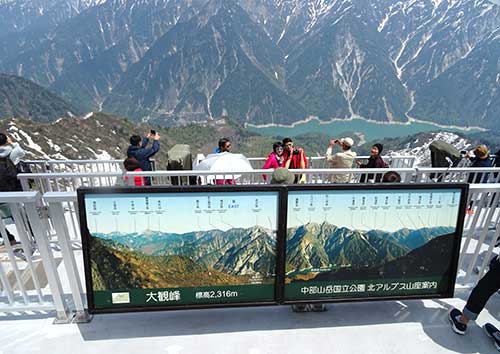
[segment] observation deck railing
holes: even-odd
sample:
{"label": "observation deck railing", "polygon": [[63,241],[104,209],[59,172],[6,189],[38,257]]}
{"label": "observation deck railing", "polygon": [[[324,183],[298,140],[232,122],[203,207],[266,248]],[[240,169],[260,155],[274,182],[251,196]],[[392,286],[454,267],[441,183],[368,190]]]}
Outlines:
{"label": "observation deck railing", "polygon": [[[123,160],[115,159],[110,160],[29,160],[24,162],[31,168],[32,173],[45,173],[49,172],[60,173],[66,172],[85,173],[116,172],[123,171]],[[415,157],[411,156],[383,156],[383,159],[389,164],[391,168],[403,168],[414,167]],[[323,168],[330,168],[324,157],[308,157],[308,163],[309,167],[314,169]],[[260,169],[265,164],[266,157],[250,157],[248,159],[254,169]],[[355,161],[366,161],[370,156],[358,156]],[[155,162],[153,159],[153,170],[156,170]],[[194,166],[199,159],[194,158]],[[156,166],[161,169],[164,166]]]}
{"label": "observation deck railing", "polygon": [[[400,155],[391,156],[387,155],[381,157],[389,164],[390,168],[413,168],[416,160],[415,156],[398,156]],[[330,168],[330,164],[326,161],[324,156],[317,156],[313,157],[308,157],[308,164],[309,168],[316,169],[321,169]],[[254,169],[260,169],[264,165],[266,158],[264,157],[252,157],[248,159]],[[363,162],[368,160],[369,156],[357,156],[354,161],[359,161]]]}
{"label": "observation deck railing", "polygon": [[[128,184],[133,185],[133,176],[152,177],[152,185],[188,184],[189,182],[199,184],[217,184],[217,181],[233,181],[237,184],[265,184],[270,182],[273,169],[263,170],[222,172],[200,171],[172,171],[116,172],[104,172],[82,173],[78,172],[44,173],[27,173],[17,175],[24,190],[36,190],[43,193],[54,191],[73,191],[82,186],[97,187],[124,185]],[[333,183],[335,176],[343,176],[347,178],[349,183],[371,183],[381,181],[385,173],[389,171],[395,171],[401,176],[402,182],[413,183],[458,182],[468,183],[472,182],[495,183],[500,183],[500,168],[426,168],[364,169],[354,168],[356,169],[318,169],[290,170],[296,174],[302,176],[305,183]],[[124,182],[124,176],[128,176],[128,182]]]}

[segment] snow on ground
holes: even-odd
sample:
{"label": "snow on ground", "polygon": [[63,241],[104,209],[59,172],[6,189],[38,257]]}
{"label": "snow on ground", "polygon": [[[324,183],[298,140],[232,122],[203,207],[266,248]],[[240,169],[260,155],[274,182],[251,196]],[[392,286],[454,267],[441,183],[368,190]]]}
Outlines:
{"label": "snow on ground", "polygon": [[112,160],[113,158],[109,153],[103,150],[100,150],[100,153],[98,154],[94,152],[97,160]]}
{"label": "snow on ground", "polygon": [[40,153],[43,157],[43,158],[50,159],[50,156],[46,154],[43,150],[40,145],[36,144],[33,140],[30,135],[23,131],[24,130],[19,129],[18,131],[20,135],[22,135],[25,139],[26,143],[23,147],[28,148],[34,150]]}
{"label": "snow on ground", "polygon": [[57,152],[60,152],[61,150],[60,146],[56,144],[53,143],[52,139],[48,138],[47,139],[47,143],[50,147],[52,149]]}
{"label": "snow on ground", "polygon": [[417,139],[411,143],[408,144],[406,148],[395,151],[389,151],[388,153],[390,154],[408,156],[415,156],[415,166],[419,167],[424,166],[431,167],[431,159],[429,147],[431,143],[438,140],[443,141],[453,145],[459,150],[470,150],[471,148],[470,143],[465,139],[460,137],[456,134],[448,132],[440,132],[438,133],[433,133],[431,137],[426,142],[422,142]]}

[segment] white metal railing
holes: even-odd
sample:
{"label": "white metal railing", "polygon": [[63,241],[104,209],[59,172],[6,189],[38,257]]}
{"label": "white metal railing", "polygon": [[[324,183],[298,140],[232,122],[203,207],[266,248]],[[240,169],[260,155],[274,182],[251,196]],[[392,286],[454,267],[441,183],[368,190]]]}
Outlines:
{"label": "white metal railing", "polygon": [[[0,251],[0,312],[14,312],[55,310],[56,316],[55,323],[84,322],[90,320],[85,308],[84,293],[73,249],[75,245],[81,249],[81,244],[77,217],[76,200],[76,192],[64,193],[48,193],[43,196],[38,192],[1,192],[0,202],[8,206],[12,213],[11,224],[6,225],[5,220],[0,219],[0,233],[4,243]],[[8,241],[8,229],[20,244],[11,245]],[[70,289],[64,289],[61,279],[66,279]],[[64,294],[69,294],[72,298],[67,298]]]}
{"label": "white metal railing", "polygon": [[424,183],[429,181],[444,182],[451,183],[451,182],[474,183],[500,183],[500,168],[480,168],[464,167],[462,168],[416,168],[417,172],[417,181]]}
{"label": "white metal railing", "polygon": [[[23,161],[30,169],[32,173],[43,173],[48,172],[61,173],[65,172],[86,173],[115,172],[123,172],[123,160],[115,159],[111,159],[109,160],[33,160]],[[151,158],[151,163],[153,171],[156,170],[156,161]]]}
{"label": "white metal railing", "polygon": [[[7,228],[3,220],[0,221],[0,231],[3,240],[5,252],[1,254],[0,269],[0,277],[2,288],[0,304],[0,311],[21,311],[56,310],[56,321],[66,322],[69,318],[69,313],[63,295],[62,286],[48,236],[48,231],[38,212],[41,205],[41,194],[37,192],[5,192],[0,194],[0,203],[6,204],[11,211],[15,227],[14,231],[22,246],[12,245],[8,241]],[[42,283],[42,278],[46,279],[47,285]]]}
{"label": "white metal railing", "polygon": [[[400,155],[391,156],[386,156],[381,157],[389,164],[390,168],[410,168],[414,167],[415,162],[416,158],[413,156],[398,156]],[[309,168],[315,169],[330,168],[329,164],[326,160],[324,156],[316,156],[314,157],[308,157],[308,164]],[[265,163],[266,159],[265,157],[250,157],[248,159],[254,169],[261,169]],[[357,156],[354,161],[363,161],[368,160],[369,156]]]}
{"label": "white metal railing", "polygon": [[[152,185],[189,184],[218,184],[230,181],[239,184],[264,184],[269,183],[273,169],[263,170],[225,172],[195,171],[155,171],[129,172],[125,174],[118,172],[81,173],[74,172],[64,173],[37,173],[17,174],[24,190],[37,190],[42,192],[61,191],[73,191],[82,186],[91,187],[96,187],[124,185],[124,176],[128,176],[128,184],[133,184],[133,176],[152,177]],[[345,183],[356,183],[377,182],[381,181],[384,174],[389,171],[395,171],[400,175],[403,182],[413,183],[458,182],[479,182],[498,183],[500,179],[500,168],[426,168],[362,169],[357,168],[353,169],[318,169],[290,170],[296,174],[304,177],[303,181],[307,183],[332,183],[338,181]]]}
{"label": "white metal railing", "polygon": [[[80,258],[75,257],[74,250],[81,248],[76,202],[76,192],[50,192],[43,195],[37,192],[2,192],[0,196],[0,203],[6,203],[11,209],[14,223],[6,226],[4,220],[0,220],[0,230],[3,240],[7,240],[6,229],[10,229],[22,246],[11,246],[7,241],[0,251],[0,312],[18,312],[44,310],[56,310],[56,320],[69,323],[75,310],[77,321],[88,321],[82,283],[83,274],[79,271]],[[460,255],[458,281],[470,286],[477,278],[477,273],[482,274],[486,268],[500,234],[500,210],[499,206],[500,184],[471,184],[468,199],[468,212],[465,218],[461,252]],[[66,289],[62,285],[62,279],[66,280]]]}
{"label": "white metal railing", "polygon": [[72,322],[86,322],[90,319],[85,307],[84,292],[82,285],[82,278],[79,272],[74,252],[75,244],[77,249],[81,249],[81,238],[78,217],[77,199],[76,192],[49,192],[44,194],[43,199],[48,206],[49,218],[53,226],[59,247],[65,263],[65,269],[72,297],[72,302],[74,306],[75,314]]}
{"label": "white metal railing", "polygon": [[[153,185],[188,184],[190,180],[193,184],[224,184],[228,183],[243,184],[265,184],[270,182],[273,169],[261,170],[225,172],[197,171],[151,171],[119,173],[115,172],[89,173],[41,173],[19,174],[18,177],[24,190],[38,190],[42,192],[63,191],[73,191],[82,186],[91,187],[97,187],[112,186],[128,184],[133,185],[134,176],[151,177]],[[308,169],[304,170],[289,170],[299,176],[305,176],[304,181],[308,183],[330,183],[334,181],[334,176],[340,176],[349,179],[349,183],[380,181],[388,169]],[[401,175],[403,182],[413,182],[416,175],[416,169],[393,169]],[[129,182],[123,183],[125,176]]]}
{"label": "white metal railing", "polygon": [[78,172],[82,173],[103,172],[122,172],[123,160],[112,159],[114,160],[34,160],[24,161],[24,163],[28,165],[33,173],[48,172],[53,172],[57,173],[62,172]]}
{"label": "white metal railing", "polygon": [[470,185],[467,206],[467,213],[464,225],[464,234],[461,250],[461,255],[459,263],[459,269],[463,267],[463,282],[468,283],[476,272],[482,276],[492,256],[493,250],[499,239],[500,233],[500,184],[474,184]]}
{"label": "white metal railing", "polygon": [[[37,173],[52,172],[56,173],[67,172],[92,173],[107,172],[122,172],[123,160],[115,159],[109,160],[32,160],[24,161],[31,169],[32,173]],[[389,164],[391,168],[409,168],[414,167],[415,157],[411,156],[401,156],[397,155],[393,156],[383,156],[384,161]],[[308,157],[308,162],[309,168],[317,169],[320,168],[330,168],[324,157],[317,156],[315,157]],[[250,157],[248,159],[254,169],[260,169],[265,164],[266,157]],[[367,160],[370,156],[358,156],[354,161],[362,161]],[[196,165],[199,159],[197,154],[193,160],[193,165]],[[154,166],[154,160],[152,160]]]}

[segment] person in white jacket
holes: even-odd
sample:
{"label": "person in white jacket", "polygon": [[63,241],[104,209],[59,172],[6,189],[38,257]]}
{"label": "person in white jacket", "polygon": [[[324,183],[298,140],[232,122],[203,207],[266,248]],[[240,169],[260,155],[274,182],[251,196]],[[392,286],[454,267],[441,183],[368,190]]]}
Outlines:
{"label": "person in white jacket", "polygon": [[25,151],[20,147],[19,143],[12,141],[10,137],[0,132],[0,158],[9,158],[16,167],[18,164],[25,155]]}
{"label": "person in white jacket", "polygon": [[[341,139],[331,139],[328,149],[327,149],[325,158],[329,162],[330,168],[344,168],[342,169],[352,168],[355,158],[357,154],[351,150],[354,143],[353,139],[349,137],[345,137]],[[350,174],[339,174],[330,176],[330,181],[334,183],[349,183],[351,176]],[[342,151],[341,152],[333,153],[334,145],[339,145]]]}
{"label": "person in white jacket", "polygon": [[[0,133],[0,192],[9,191],[17,191],[22,190],[21,186],[16,176],[17,174],[17,166],[25,154],[25,152],[18,143],[13,142],[10,137],[3,133]],[[11,211],[7,204],[0,203],[0,219],[12,218]],[[6,229],[6,233],[8,237],[10,244],[14,245],[18,243],[13,235]]]}

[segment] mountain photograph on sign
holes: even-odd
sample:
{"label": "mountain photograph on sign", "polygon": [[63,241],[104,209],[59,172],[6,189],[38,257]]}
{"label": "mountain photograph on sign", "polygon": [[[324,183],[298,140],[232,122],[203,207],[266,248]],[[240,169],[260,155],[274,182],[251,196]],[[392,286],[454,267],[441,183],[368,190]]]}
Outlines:
{"label": "mountain photograph on sign", "polygon": [[276,241],[271,232],[262,227],[257,226],[249,229],[234,228],[225,231],[214,230],[181,234],[146,231],[142,233],[129,233],[91,234],[91,263],[93,290],[177,288],[229,285],[264,284],[275,284]]}
{"label": "mountain photograph on sign", "polygon": [[455,236],[454,227],[434,227],[415,229],[401,229],[394,232],[388,232],[377,230],[354,230],[324,222],[323,224],[309,223],[299,227],[289,228],[287,232],[286,263],[286,283],[297,281],[336,281],[354,279],[376,279],[415,278],[448,274]]}
{"label": "mountain photograph on sign", "polygon": [[433,295],[443,294],[450,290],[450,284],[455,278],[456,261],[461,230],[457,229],[461,199],[460,189],[437,190],[429,188],[401,189],[391,186],[383,189],[337,190],[306,190],[288,192],[288,204],[285,267],[285,295],[287,299],[293,300],[319,297],[323,298],[399,296],[408,296],[422,294]]}

